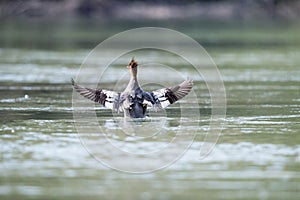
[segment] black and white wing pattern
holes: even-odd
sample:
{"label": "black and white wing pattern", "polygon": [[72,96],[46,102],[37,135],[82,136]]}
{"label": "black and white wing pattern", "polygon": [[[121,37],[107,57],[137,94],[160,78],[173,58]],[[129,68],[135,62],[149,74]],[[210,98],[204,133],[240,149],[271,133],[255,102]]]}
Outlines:
{"label": "black and white wing pattern", "polygon": [[94,89],[85,87],[78,85],[72,78],[72,84],[74,88],[78,93],[84,97],[93,101],[99,103],[107,108],[119,111],[119,101],[120,93],[119,93],[112,91],[101,89]]}
{"label": "black and white wing pattern", "polygon": [[171,104],[181,99],[188,94],[191,90],[193,86],[193,80],[189,79],[186,80],[180,84],[172,87],[159,89],[152,92],[145,92],[144,96],[145,100],[145,102],[144,103],[152,107],[157,108],[165,108]]}

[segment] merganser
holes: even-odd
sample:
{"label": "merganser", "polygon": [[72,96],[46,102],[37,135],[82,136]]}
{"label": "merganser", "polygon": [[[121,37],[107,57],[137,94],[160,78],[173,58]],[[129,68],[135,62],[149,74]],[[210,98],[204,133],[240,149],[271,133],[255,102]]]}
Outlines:
{"label": "merganser", "polygon": [[154,110],[166,108],[169,105],[174,103],[188,94],[191,90],[193,86],[193,80],[189,79],[185,80],[180,84],[172,87],[164,88],[150,92],[144,91],[140,86],[137,79],[137,72],[138,64],[133,58],[128,65],[131,77],[129,82],[126,88],[122,93],[103,89],[94,89],[85,87],[78,85],[72,78],[72,84],[74,88],[78,93],[84,97],[93,101],[99,103],[105,107],[113,110],[119,112],[124,112],[124,117],[138,118],[142,118],[146,117],[147,108],[154,108]]}

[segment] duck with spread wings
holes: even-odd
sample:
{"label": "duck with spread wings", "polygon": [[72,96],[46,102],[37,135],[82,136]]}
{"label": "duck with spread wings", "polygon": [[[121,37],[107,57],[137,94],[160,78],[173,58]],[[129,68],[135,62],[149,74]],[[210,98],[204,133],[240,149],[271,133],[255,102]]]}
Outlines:
{"label": "duck with spread wings", "polygon": [[85,87],[78,85],[72,78],[72,84],[74,88],[78,93],[84,97],[93,101],[99,103],[105,107],[113,110],[119,112],[124,112],[124,117],[138,118],[142,118],[146,117],[147,108],[163,109],[181,99],[188,94],[191,90],[193,86],[193,81],[190,79],[184,80],[181,84],[171,87],[159,89],[151,92],[147,92],[142,89],[139,85],[137,78],[137,74],[138,64],[133,58],[128,66],[130,73],[131,77],[129,82],[126,88],[123,92],[117,92],[104,89],[94,89]]}

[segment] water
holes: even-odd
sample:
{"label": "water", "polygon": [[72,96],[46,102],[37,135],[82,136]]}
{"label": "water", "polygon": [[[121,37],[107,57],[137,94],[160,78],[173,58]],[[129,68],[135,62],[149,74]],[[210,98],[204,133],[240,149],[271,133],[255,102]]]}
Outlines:
{"label": "water", "polygon": [[[188,68],[175,63],[173,57],[169,55],[151,54],[152,58],[172,66],[182,74],[195,79],[195,90],[202,92],[197,95],[201,116],[199,121],[188,117],[182,126],[179,116],[180,106],[188,109],[193,97],[189,96],[151,119],[147,123],[154,123],[153,129],[163,130],[163,134],[142,141],[133,135],[123,135],[118,125],[122,117],[100,107],[96,108],[99,123],[108,135],[96,135],[98,140],[103,141],[103,137],[107,137],[128,151],[148,152],[163,148],[174,135],[174,131],[178,130],[197,135],[192,145],[179,160],[170,166],[152,173],[140,174],[130,174],[116,171],[102,164],[92,157],[83,145],[84,141],[77,133],[73,118],[71,77],[76,77],[79,67],[89,51],[86,45],[79,49],[82,38],[75,34],[73,44],[68,41],[57,49],[44,49],[46,42],[41,35],[41,42],[35,42],[32,49],[24,48],[28,41],[21,36],[7,36],[7,41],[24,41],[16,48],[3,43],[0,52],[0,112],[1,116],[0,123],[0,193],[1,199],[170,199],[300,199],[300,193],[300,91],[300,50],[298,46],[300,40],[297,26],[287,27],[279,24],[274,33],[274,27],[239,29],[235,27],[199,27],[185,26],[186,33],[206,42],[208,51],[218,66],[223,77],[227,96],[227,116],[222,134],[212,152],[204,159],[199,159],[199,154],[207,130],[211,112],[209,94],[204,82]],[[122,60],[108,70],[109,76],[104,79],[103,87],[108,88],[122,77],[124,84],[128,76],[126,68],[127,60]],[[140,73],[147,73],[148,77],[154,77],[158,81],[164,81],[164,76],[145,67]],[[164,83],[173,84],[178,82],[178,76],[170,76]],[[122,155],[112,154],[108,161],[123,160]],[[142,51],[136,59],[147,59],[149,55]],[[158,85],[145,85],[146,90],[156,89]],[[5,29],[12,32],[24,29],[16,25],[15,29]],[[96,29],[84,34],[96,35]],[[131,125],[137,130],[142,124]],[[91,82],[98,79],[91,74]],[[267,41],[263,38],[272,33]],[[204,33],[214,32],[210,37]],[[213,41],[222,45],[218,48]],[[72,25],[71,31],[78,26]],[[108,32],[116,31],[113,27]],[[223,32],[227,34],[221,35],[216,33]],[[122,162],[125,166],[129,163]],[[94,141],[88,138],[88,142]]]}

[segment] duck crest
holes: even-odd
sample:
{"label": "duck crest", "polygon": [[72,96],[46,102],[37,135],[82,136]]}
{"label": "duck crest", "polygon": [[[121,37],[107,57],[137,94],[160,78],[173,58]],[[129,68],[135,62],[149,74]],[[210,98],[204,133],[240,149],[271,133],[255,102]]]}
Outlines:
{"label": "duck crest", "polygon": [[130,67],[134,68],[138,66],[138,63],[133,59],[135,58],[132,58],[129,64]]}

